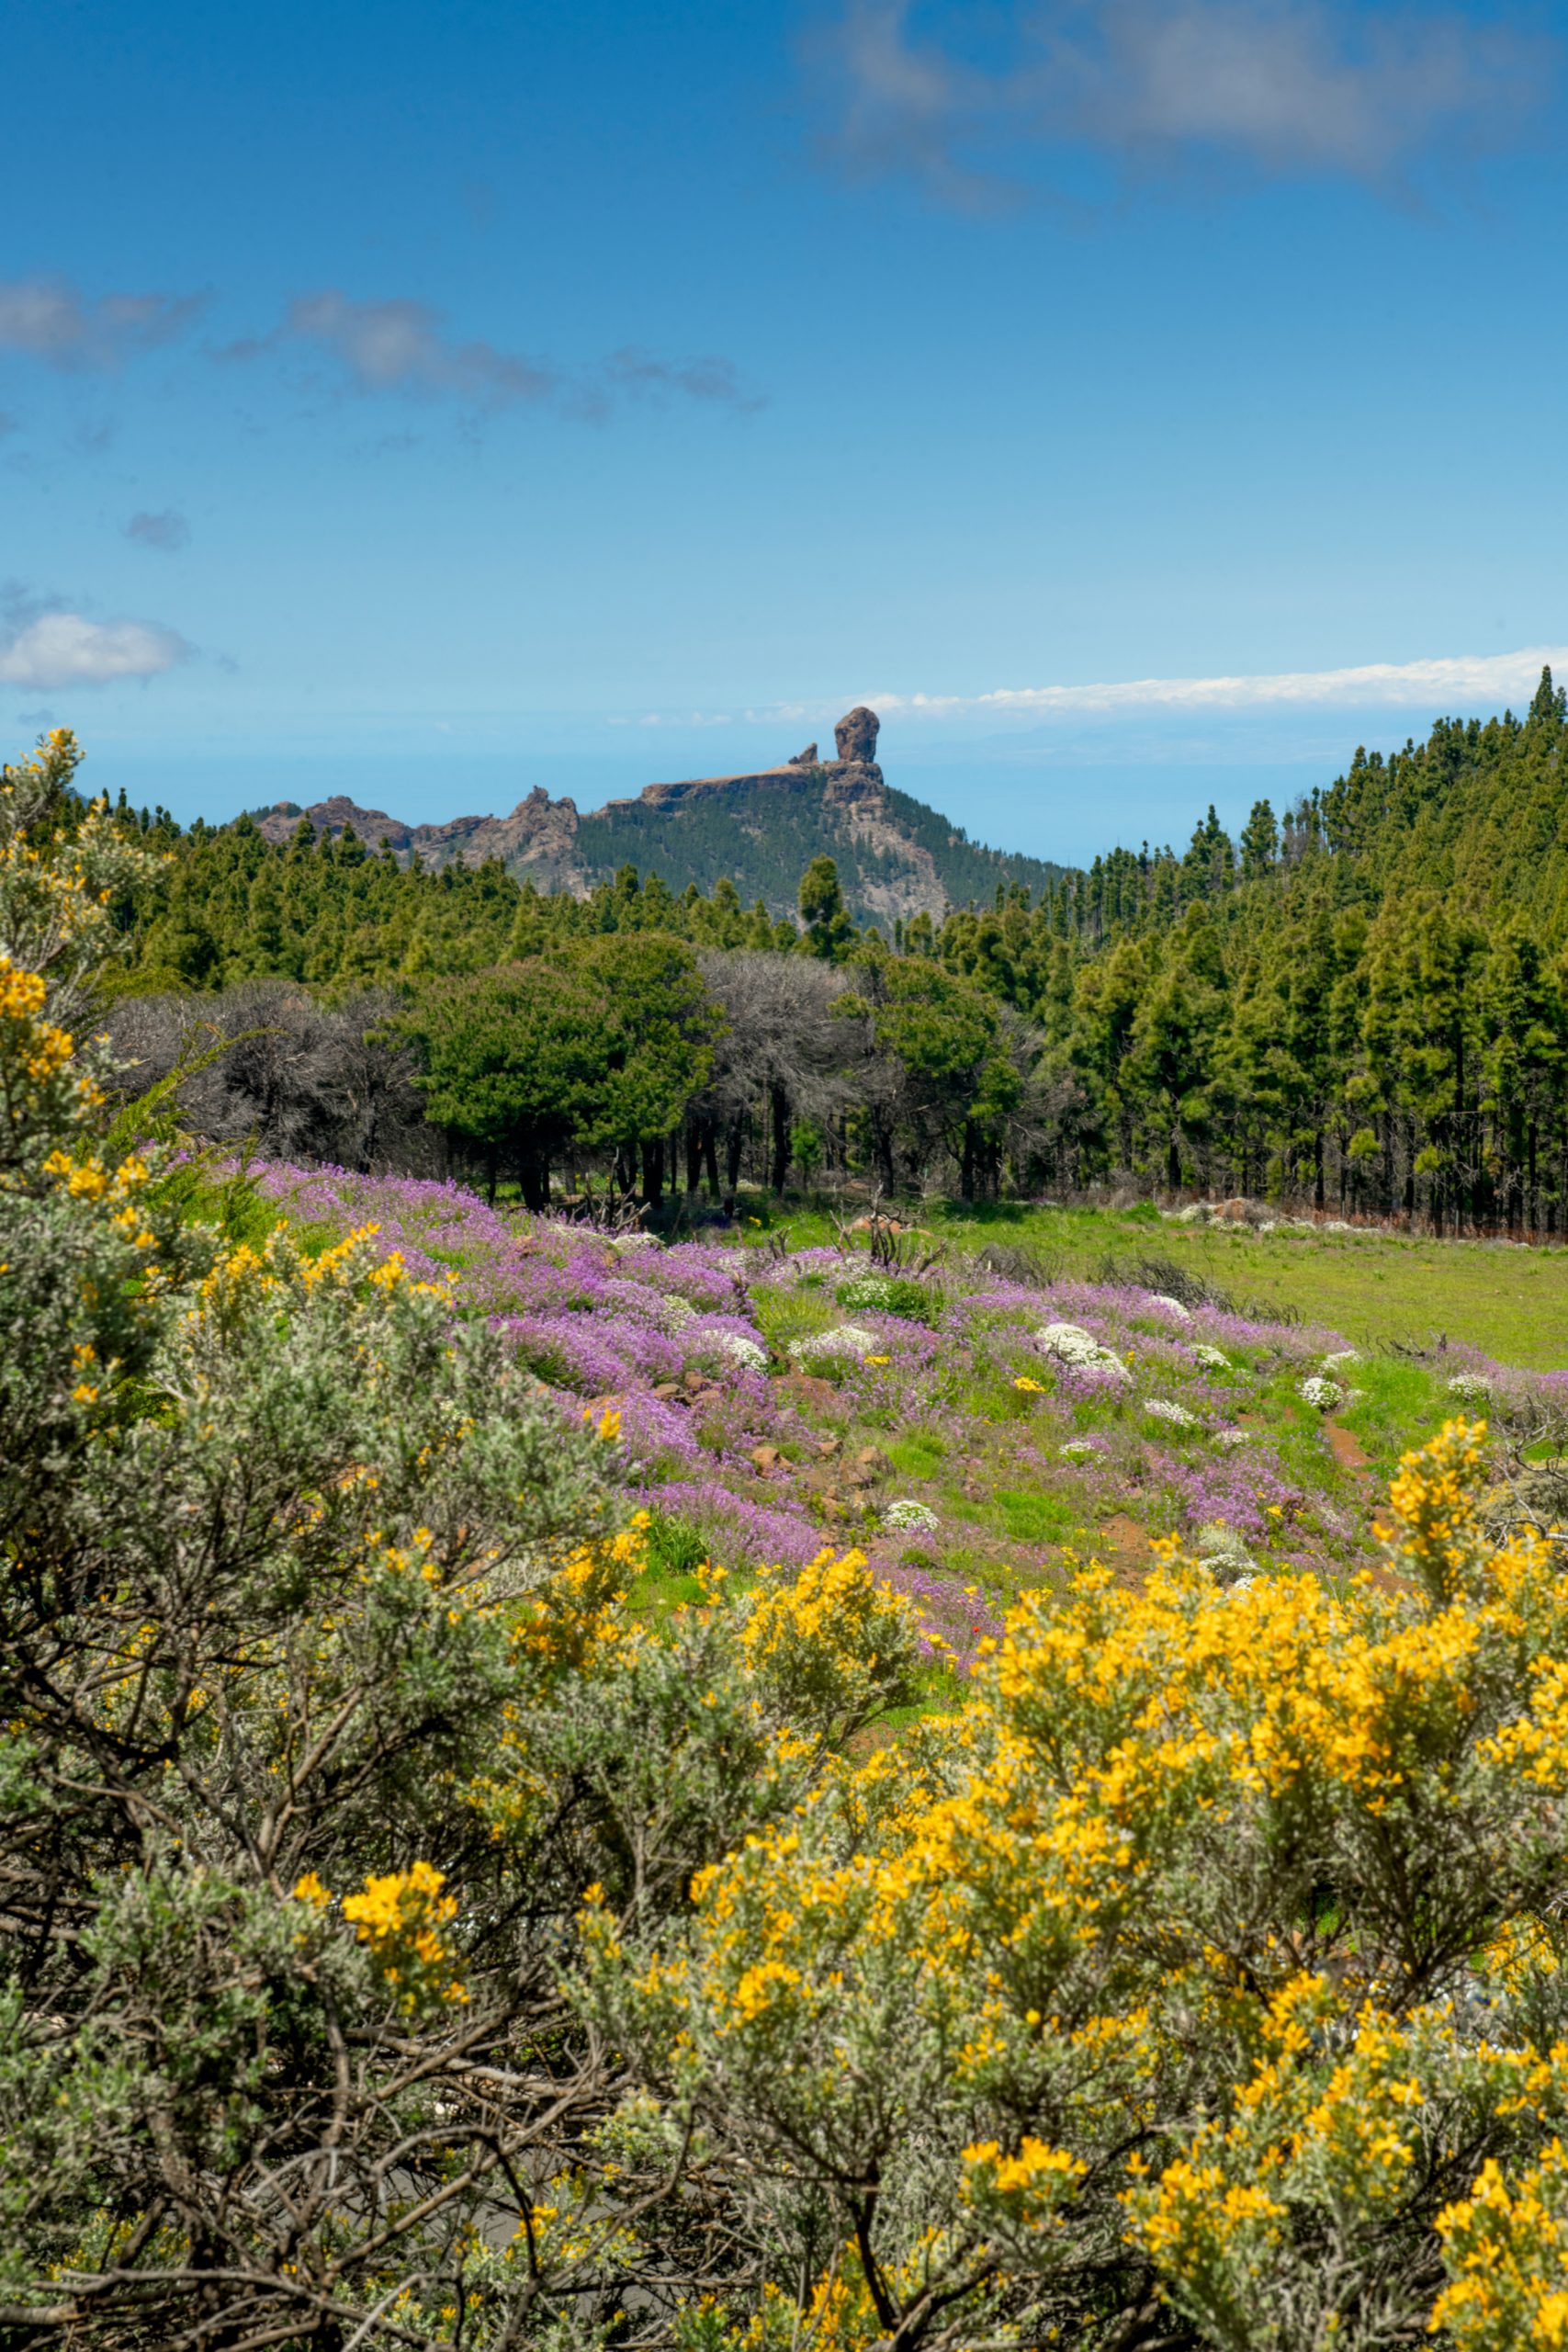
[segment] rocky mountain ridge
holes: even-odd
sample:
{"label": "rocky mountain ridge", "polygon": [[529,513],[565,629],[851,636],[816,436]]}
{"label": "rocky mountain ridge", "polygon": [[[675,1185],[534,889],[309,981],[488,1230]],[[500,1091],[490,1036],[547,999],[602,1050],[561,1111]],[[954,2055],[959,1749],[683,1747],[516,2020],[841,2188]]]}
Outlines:
{"label": "rocky mountain ridge", "polygon": [[251,819],[266,840],[285,844],[306,819],[319,838],[352,831],[374,850],[385,844],[401,864],[475,865],[495,858],[518,880],[582,897],[628,862],[679,891],[694,881],[705,892],[727,874],[746,899],[761,897],[774,914],[794,910],[795,886],[809,856],[825,852],[837,857],[848,903],[860,920],[887,924],[925,912],[938,921],[950,906],[988,892],[991,875],[1037,889],[1061,868],[979,848],[939,814],[888,786],[875,755],[880,722],[874,711],[857,706],[835,728],[835,758],[822,762],[816,742],[775,766],[748,773],[651,784],[639,794],[583,814],[573,800],[536,787],[506,816],[466,816],[437,825],[410,823],[338,795],[302,809],[286,801]]}

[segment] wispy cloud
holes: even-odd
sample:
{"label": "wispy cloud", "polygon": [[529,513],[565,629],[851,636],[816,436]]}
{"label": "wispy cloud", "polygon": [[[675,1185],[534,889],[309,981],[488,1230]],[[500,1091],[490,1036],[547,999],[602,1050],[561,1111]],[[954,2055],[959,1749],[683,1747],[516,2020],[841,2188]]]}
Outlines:
{"label": "wispy cloud", "polygon": [[976,715],[1071,716],[1145,710],[1240,710],[1283,707],[1444,708],[1461,703],[1493,707],[1532,694],[1543,666],[1568,667],[1568,646],[1540,646],[1499,655],[1438,657],[1401,663],[1374,663],[1331,670],[1181,678],[1155,678],[1112,683],[998,688],[972,696],[885,695],[874,704],[882,712],[936,717]]}
{"label": "wispy cloud", "polygon": [[62,278],[37,277],[0,281],[0,350],[24,354],[62,369],[103,369],[115,367],[130,356],[172,342],[193,324],[207,303],[204,295],[110,293],[92,301]]}
{"label": "wispy cloud", "polygon": [[747,392],[732,361],[712,355],[680,362],[670,361],[629,345],[612,354],[604,368],[611,384],[634,394],[682,395],[697,401],[731,406],[744,413],[755,413],[767,404],[765,396]]}
{"label": "wispy cloud", "polygon": [[399,394],[424,399],[446,399],[480,414],[524,405],[550,405],[569,414],[592,419],[604,417],[617,396],[676,396],[750,413],[764,403],[743,386],[732,362],[716,355],[675,361],[627,345],[597,366],[573,370],[540,356],[507,350],[483,338],[467,338],[451,333],[440,310],[409,298],[356,301],[336,288],[297,297],[271,333],[229,345],[216,356],[224,361],[250,362],[278,350],[309,348],[333,364],[347,389],[360,395]]}
{"label": "wispy cloud", "polygon": [[30,690],[47,691],[152,678],[192,658],[193,648],[173,629],[150,622],[128,618],[100,621],[71,610],[28,611],[13,603],[11,624],[0,627],[0,682]]}
{"label": "wispy cloud", "polygon": [[1568,646],[1541,645],[1496,655],[1436,657],[1400,663],[1382,662],[1325,670],[993,688],[970,695],[868,690],[716,713],[701,711],[651,712],[611,723],[654,729],[804,725],[821,728],[857,702],[866,703],[883,717],[919,721],[1077,718],[1130,714],[1243,712],[1273,708],[1388,709],[1431,716],[1461,708],[1484,714],[1529,700],[1545,666],[1568,678]]}
{"label": "wispy cloud", "polygon": [[[1267,172],[1325,172],[1380,180],[1399,174],[1434,142],[1512,138],[1549,82],[1556,53],[1516,30],[1450,6],[1352,7],[1344,0],[1016,0],[998,12],[917,12],[909,0],[852,0],[814,44],[822,92],[833,112],[827,143],[840,162],[857,172],[912,174],[943,198],[976,202],[1038,170],[1042,158],[1087,149],[1132,168],[1196,157],[1238,160]],[[964,32],[978,22],[990,37],[983,52]]]}
{"label": "wispy cloud", "polygon": [[166,509],[153,512],[140,511],[130,516],[123,527],[123,536],[133,542],[158,551],[173,553],[182,549],[189,543],[190,528],[187,519],[176,510]]}
{"label": "wispy cloud", "polygon": [[481,339],[457,339],[444,333],[440,312],[413,300],[357,302],[330,288],[292,301],[280,335],[317,345],[339,362],[355,389],[364,392],[403,390],[425,395],[450,394],[485,408],[547,400],[559,393],[560,373],[547,364],[503,350]]}

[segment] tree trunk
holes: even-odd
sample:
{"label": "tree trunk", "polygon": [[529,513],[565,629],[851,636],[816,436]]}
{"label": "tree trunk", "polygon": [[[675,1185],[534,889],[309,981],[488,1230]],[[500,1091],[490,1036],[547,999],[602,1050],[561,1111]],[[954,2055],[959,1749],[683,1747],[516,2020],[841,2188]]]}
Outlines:
{"label": "tree trunk", "polygon": [[974,1122],[966,1120],[964,1125],[962,1146],[960,1175],[961,1198],[967,1203],[974,1199],[976,1142]]}
{"label": "tree trunk", "polygon": [[773,1146],[771,1182],[775,1196],[783,1197],[791,1154],[791,1125],[789,1099],[783,1086],[775,1081],[770,1085],[769,1097]]}
{"label": "tree trunk", "polygon": [[549,1162],[547,1154],[537,1149],[525,1148],[518,1154],[518,1176],[525,1204],[534,1214],[547,1210],[549,1204]]}
{"label": "tree trunk", "polygon": [[642,1148],[643,1182],[643,1202],[649,1208],[657,1209],[661,1203],[664,1179],[665,1146],[664,1138],[660,1136],[643,1141]]}

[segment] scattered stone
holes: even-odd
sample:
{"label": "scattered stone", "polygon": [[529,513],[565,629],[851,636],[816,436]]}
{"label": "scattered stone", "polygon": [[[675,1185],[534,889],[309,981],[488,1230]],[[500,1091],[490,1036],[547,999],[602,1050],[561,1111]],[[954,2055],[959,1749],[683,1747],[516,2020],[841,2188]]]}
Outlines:
{"label": "scattered stone", "polygon": [[778,1465],[781,1458],[778,1447],[769,1444],[763,1444],[752,1449],[750,1459],[758,1471],[765,1475],[772,1473]]}

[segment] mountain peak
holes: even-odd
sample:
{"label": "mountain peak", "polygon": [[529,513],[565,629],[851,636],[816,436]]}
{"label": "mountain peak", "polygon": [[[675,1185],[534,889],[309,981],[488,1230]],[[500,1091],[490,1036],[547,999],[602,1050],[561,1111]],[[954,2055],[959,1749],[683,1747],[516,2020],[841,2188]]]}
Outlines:
{"label": "mountain peak", "polygon": [[374,851],[385,842],[400,861],[436,866],[498,860],[518,879],[582,897],[628,863],[660,876],[677,893],[693,882],[705,893],[727,876],[748,900],[761,897],[773,914],[794,913],[799,876],[815,855],[833,855],[839,865],[847,904],[859,920],[886,925],[925,911],[938,921],[952,904],[992,895],[998,882],[1038,889],[1062,868],[984,849],[925,805],[888,787],[875,756],[880,720],[871,708],[857,705],[834,727],[836,759],[822,763],[815,741],[773,768],[655,784],[583,816],[570,797],[555,798],[538,785],[505,816],[466,816],[437,824],[406,822],[338,793],[303,811],[287,802],[252,820],[265,838],[280,844],[292,840],[303,814],[320,835],[337,838],[349,828]]}

